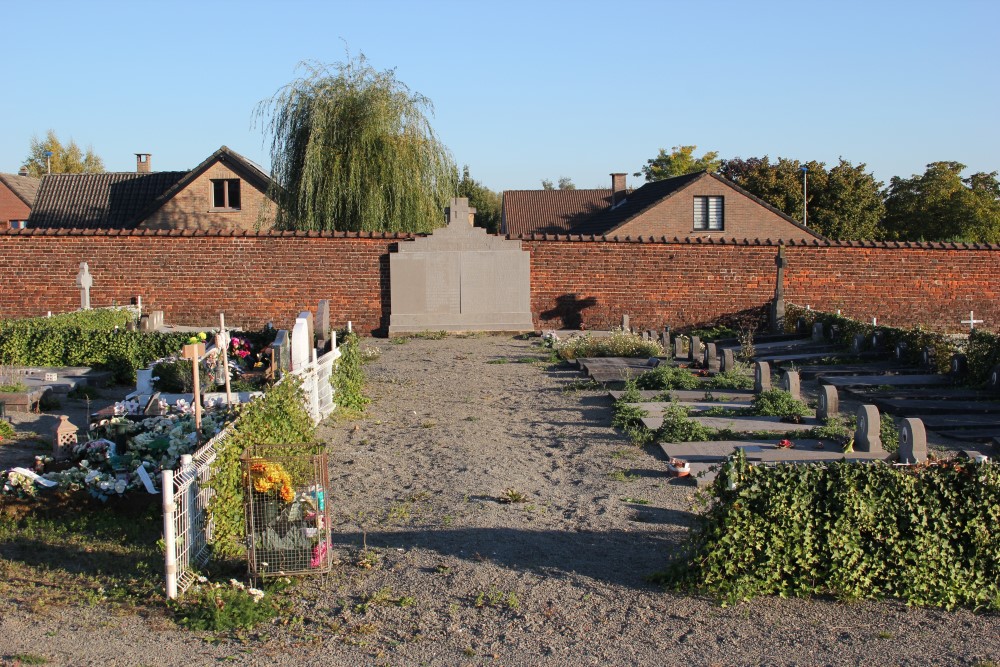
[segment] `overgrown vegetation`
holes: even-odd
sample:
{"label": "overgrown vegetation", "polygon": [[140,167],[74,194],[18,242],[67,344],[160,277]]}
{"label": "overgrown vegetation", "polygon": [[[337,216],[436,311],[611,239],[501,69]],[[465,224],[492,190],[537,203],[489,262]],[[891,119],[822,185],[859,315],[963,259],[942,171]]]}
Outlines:
{"label": "overgrown vegetation", "polygon": [[831,595],[845,600],[896,598],[909,604],[994,611],[1000,609],[1000,533],[994,529],[1000,515],[1000,466],[967,461],[901,468],[879,464],[835,463],[808,465],[751,466],[739,452],[726,463],[702,499],[705,506],[698,526],[691,534],[685,555],[653,579],[674,589],[693,590],[714,596],[724,603],[734,603],[762,595],[800,596]]}
{"label": "overgrown vegetation", "polygon": [[688,417],[688,409],[679,403],[672,403],[663,411],[663,422],[661,426],[656,432],[655,436],[657,441],[674,443],[710,440],[713,432],[709,428]]}
{"label": "overgrown vegetation", "polygon": [[636,334],[620,329],[613,329],[608,336],[597,337],[589,333],[579,336],[575,336],[556,343],[555,348],[560,358],[567,360],[590,357],[652,357],[663,356],[665,353],[660,343],[654,340],[644,340],[640,334]]}
{"label": "overgrown vegetation", "polygon": [[294,376],[287,376],[283,381],[266,390],[264,396],[237,407],[238,415],[231,436],[218,446],[215,473],[208,485],[216,491],[209,508],[214,520],[214,550],[217,555],[234,558],[242,556],[245,551],[245,526],[243,510],[243,477],[241,460],[244,450],[253,445],[276,444],[290,445],[310,443],[315,439],[315,427],[304,403],[300,380]]}
{"label": "overgrown vegetation", "polygon": [[965,351],[968,370],[968,383],[977,385],[986,383],[989,379],[993,368],[1000,364],[1000,336],[980,329],[975,329],[970,333]]}
{"label": "overgrown vegetation", "polygon": [[762,416],[776,416],[785,418],[794,417],[804,417],[810,414],[810,410],[802,401],[794,399],[789,392],[778,389],[772,389],[755,395],[750,406],[750,414]]}
{"label": "overgrown vegetation", "polygon": [[7,438],[12,438],[15,434],[15,430],[11,424],[11,423],[4,419],[0,419],[0,441]]}
{"label": "overgrown vegetation", "polygon": [[332,379],[335,390],[335,395],[334,399],[339,409],[357,413],[362,412],[370,401],[363,393],[364,378],[363,363],[363,357],[360,351],[360,340],[356,333],[348,333],[343,339],[340,345],[341,355],[337,361]]}
{"label": "overgrown vegetation", "polygon": [[635,379],[628,379],[626,383],[625,391],[613,405],[613,411],[612,424],[623,431],[634,444],[641,445],[646,444],[653,439],[653,433],[642,424],[642,419],[648,416],[647,411],[634,404],[640,402],[641,398]]}
{"label": "overgrown vegetation", "polygon": [[54,316],[0,321],[0,364],[26,366],[88,366],[112,371],[116,383],[134,383],[136,369],[145,367],[154,360],[178,352],[187,338],[187,334],[131,331],[126,327],[134,322],[134,311],[127,309],[97,309],[61,314]]}
{"label": "overgrown vegetation", "polygon": [[752,371],[749,365],[741,362],[737,362],[734,368],[720,372],[715,375],[707,382],[707,386],[712,389],[722,390],[723,389],[751,389],[755,386]]}
{"label": "overgrown vegetation", "polygon": [[688,370],[674,366],[662,364],[648,371],[645,371],[637,376],[635,381],[637,389],[646,390],[691,389],[696,389],[702,386],[701,381]]}

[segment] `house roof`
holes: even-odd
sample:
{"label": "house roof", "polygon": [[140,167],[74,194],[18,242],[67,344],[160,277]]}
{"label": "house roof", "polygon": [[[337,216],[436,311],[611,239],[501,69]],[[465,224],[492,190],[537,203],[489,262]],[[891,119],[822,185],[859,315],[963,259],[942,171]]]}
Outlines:
{"label": "house roof", "polygon": [[30,208],[34,203],[40,183],[40,179],[32,177],[12,174],[6,174],[0,173],[0,182],[7,186],[22,202]]}
{"label": "house roof", "polygon": [[224,163],[249,183],[266,194],[272,181],[260,167],[223,145],[193,170],[143,173],[61,174],[43,176],[27,226],[31,228],[70,229],[133,229],[219,160]]}
{"label": "house roof", "polygon": [[573,230],[587,219],[609,207],[611,203],[612,189],[575,189],[573,190],[513,190],[504,192],[502,205],[503,227],[502,232],[512,236],[539,234],[563,234]]}

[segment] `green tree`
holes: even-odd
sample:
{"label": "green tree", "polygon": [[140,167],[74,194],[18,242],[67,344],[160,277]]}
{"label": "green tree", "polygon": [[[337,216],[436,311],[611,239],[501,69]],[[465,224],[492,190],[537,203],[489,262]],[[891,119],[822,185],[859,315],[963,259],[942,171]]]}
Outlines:
{"label": "green tree", "polygon": [[[30,152],[24,163],[30,176],[39,177],[48,173],[51,165],[51,174],[76,173],[103,173],[105,170],[103,162],[93,151],[90,147],[84,153],[72,139],[67,145],[63,145],[53,130],[49,130],[44,140],[33,137],[30,144]],[[47,156],[46,152],[52,152],[51,157]]]}
{"label": "green tree", "polygon": [[542,179],[541,183],[543,190],[553,190],[557,189],[562,190],[575,190],[576,186],[570,177],[559,177],[557,185],[554,185],[552,180],[548,179]]}
{"label": "green tree", "polygon": [[886,200],[885,226],[890,237],[898,240],[957,241],[999,243],[1000,239],[1000,183],[997,179],[997,172],[974,174],[966,178],[960,177],[966,166],[957,162],[942,161],[929,164],[923,175],[914,175],[908,179],[897,177],[891,179]]}
{"label": "green tree", "polygon": [[475,225],[484,228],[490,233],[498,233],[501,217],[501,195],[491,190],[471,177],[468,165],[464,165],[462,175],[458,182],[457,190],[458,196],[467,198],[471,207],[476,208],[475,219]]}
{"label": "green tree", "polygon": [[548,179],[541,179],[542,190],[553,190],[555,189],[554,185],[552,181]]}
{"label": "green tree", "polygon": [[275,193],[278,204],[277,228],[350,231],[429,231],[444,223],[443,210],[456,188],[456,170],[449,152],[434,134],[427,116],[433,110],[429,99],[413,92],[396,78],[394,70],[376,71],[362,55],[331,67],[318,64],[304,64],[307,75],[287,85],[257,107],[258,118],[268,118],[267,126],[273,134],[271,150],[273,176],[278,186]]}
{"label": "green tree", "polygon": [[767,155],[762,158],[735,158],[722,161],[719,174],[796,220],[803,221],[803,166],[807,169],[807,223],[810,228],[823,235],[833,239],[869,240],[883,238],[884,230],[880,224],[884,211],[883,183],[865,171],[866,164],[855,166],[841,157],[836,166],[827,170],[825,163],[814,161],[803,163],[799,161],[780,157],[772,163]]}
{"label": "green tree", "polygon": [[715,172],[719,169],[721,162],[716,151],[707,152],[698,159],[694,155],[697,146],[693,145],[686,146],[674,146],[669,154],[662,147],[655,158],[649,159],[640,172],[636,172],[634,176],[644,175],[647,182],[658,181],[673,177],[701,171]]}

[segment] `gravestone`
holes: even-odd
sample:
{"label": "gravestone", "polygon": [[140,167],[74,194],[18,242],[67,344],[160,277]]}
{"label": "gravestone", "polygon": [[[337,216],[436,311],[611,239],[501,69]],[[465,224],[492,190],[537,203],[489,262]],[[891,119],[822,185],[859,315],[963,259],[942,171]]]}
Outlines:
{"label": "gravestone", "polygon": [[864,334],[858,333],[852,337],[851,346],[851,351],[856,354],[861,353],[864,348],[864,344],[865,338]]}
{"label": "gravestone", "polygon": [[153,371],[150,369],[136,369],[136,392],[140,395],[147,396],[153,394],[155,390],[153,386]]}
{"label": "gravestone", "polygon": [[830,334],[829,338],[833,341],[837,341],[839,337],[841,328],[838,324],[834,324],[830,326]]}
{"label": "gravestone", "polygon": [[770,391],[772,387],[770,363],[759,361],[755,363],[754,372],[754,389],[755,393],[760,393],[766,391]]}
{"label": "gravestone", "polygon": [[921,353],[921,361],[922,365],[926,367],[933,367],[936,357],[936,352],[934,348],[925,345]]}
{"label": "gravestone", "polygon": [[799,372],[796,370],[789,370],[787,369],[782,371],[782,388],[791,395],[792,398],[796,400],[801,400],[800,379]]}
{"label": "gravestone", "polygon": [[953,355],[951,359],[950,370],[952,374],[962,374],[966,373],[968,368],[966,355],[958,353]]}
{"label": "gravestone", "polygon": [[998,365],[993,367],[988,380],[988,386],[993,390],[1000,389],[1000,365]]}
{"label": "gravestone", "polygon": [[690,336],[689,339],[690,343],[689,348],[689,361],[695,361],[700,360],[701,356],[701,346],[700,337],[696,336]]}
{"label": "gravestone", "polygon": [[814,322],[812,330],[812,340],[818,342],[823,341],[825,337],[824,328],[824,324],[821,322]]}
{"label": "gravestone", "polygon": [[448,225],[427,236],[398,244],[398,251],[389,255],[391,308],[389,334],[425,331],[534,331],[530,299],[530,256],[518,241],[487,234],[485,229],[472,226],[470,217],[476,210],[469,208],[466,198],[454,198],[446,211]]}
{"label": "gravestone", "polygon": [[674,347],[674,358],[680,359],[684,357],[684,340],[682,336],[679,335],[674,337],[673,343]]}
{"label": "gravestone", "polygon": [[90,291],[93,284],[93,280],[90,274],[88,265],[85,261],[80,264],[80,269],[76,277],[76,286],[80,289],[81,297],[81,310],[87,310],[91,308]]}
{"label": "gravestone", "polygon": [[926,432],[923,422],[917,418],[907,418],[902,421],[899,431],[899,463],[910,464],[923,463],[927,458],[927,439]]}
{"label": "gravestone", "polygon": [[309,325],[307,319],[300,316],[296,320],[291,333],[290,343],[291,347],[291,369],[293,372],[301,369],[307,365],[311,360],[312,352],[312,342],[309,337]]}
{"label": "gravestone", "polygon": [[270,346],[273,352],[273,366],[277,378],[291,370],[291,361],[290,336],[288,330],[278,330],[275,339]]}
{"label": "gravestone", "polygon": [[647,329],[647,331],[643,331],[641,334],[641,339],[645,342],[651,341],[650,340],[650,333]]}
{"label": "gravestone", "polygon": [[665,352],[669,353],[671,343],[670,336],[670,332],[669,328],[665,328],[661,334],[660,341],[661,345]]}
{"label": "gravestone", "polygon": [[784,246],[779,246],[777,254],[775,258],[776,272],[775,292],[770,307],[770,328],[772,333],[783,333],[784,331],[786,310],[785,306],[784,291],[784,271],[787,265],[787,261],[784,251]]}
{"label": "gravestone", "polygon": [[817,410],[817,418],[823,420],[836,416],[839,412],[839,394],[836,388],[830,385],[821,385],[818,397]]}
{"label": "gravestone", "polygon": [[630,320],[629,315],[625,314],[622,316],[621,329],[625,332],[631,332],[630,325]]}
{"label": "gravestone", "polygon": [[735,357],[734,350],[729,348],[725,348],[722,353],[720,369],[724,372],[727,371],[731,371],[735,369]]}
{"label": "gravestone", "polygon": [[903,361],[906,355],[907,351],[907,343],[904,341],[899,341],[895,347],[894,353],[897,361]]}
{"label": "gravestone", "polygon": [[162,310],[155,310],[157,311],[152,311],[140,318],[140,331],[156,331],[164,325],[164,314]]}
{"label": "gravestone", "polygon": [[715,343],[710,342],[705,345],[705,348],[703,358],[703,363],[704,367],[710,370],[716,370],[718,367],[717,347]]}
{"label": "gravestone", "polygon": [[876,405],[861,405],[857,412],[857,425],[855,433],[854,449],[858,451],[880,453],[884,451],[882,445],[880,433],[881,426],[880,415]]}
{"label": "gravestone", "polygon": [[315,332],[319,341],[323,342],[323,347],[325,347],[326,342],[330,340],[331,327],[330,320],[330,307],[329,300],[319,300],[317,311],[315,326],[316,330]]}
{"label": "gravestone", "polygon": [[300,319],[305,320],[307,329],[307,339],[311,347],[315,340],[314,323],[314,319],[311,311],[303,311],[298,314],[297,320]]}
{"label": "gravestone", "polygon": [[796,321],[796,333],[803,334],[808,332],[808,323],[804,317],[799,317]]}

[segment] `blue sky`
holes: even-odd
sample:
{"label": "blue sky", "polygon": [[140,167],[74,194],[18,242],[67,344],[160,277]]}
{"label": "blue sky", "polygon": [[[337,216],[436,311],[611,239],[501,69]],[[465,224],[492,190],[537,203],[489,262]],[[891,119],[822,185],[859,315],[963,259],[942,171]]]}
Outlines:
{"label": "blue sky", "polygon": [[922,172],[929,161],[952,160],[969,165],[969,172],[1000,170],[1000,85],[999,3],[986,1],[684,2],[407,1],[126,2],[4,1],[3,20],[17,40],[8,41],[0,140],[0,171],[16,172],[28,152],[30,139],[51,129],[100,155],[110,171],[132,171],[136,152],[151,152],[154,171],[192,168],[223,144],[268,167],[268,141],[254,107],[297,76],[296,64],[307,59],[331,64],[362,51],[378,69],[395,68],[399,79],[434,102],[433,127],[459,164],[469,164],[473,177],[496,190],[540,187],[540,180],[570,176],[579,187],[608,187],[610,171],[635,172],[660,149],[690,143],[725,157],[776,156],[833,163],[840,157],[867,165],[881,180]]}

